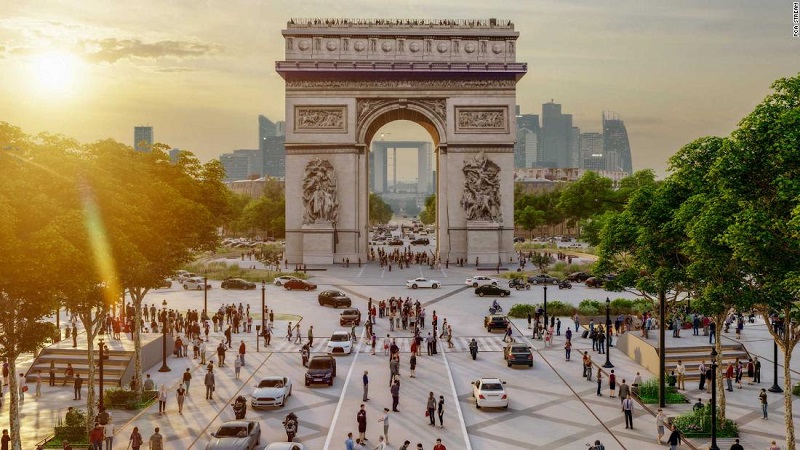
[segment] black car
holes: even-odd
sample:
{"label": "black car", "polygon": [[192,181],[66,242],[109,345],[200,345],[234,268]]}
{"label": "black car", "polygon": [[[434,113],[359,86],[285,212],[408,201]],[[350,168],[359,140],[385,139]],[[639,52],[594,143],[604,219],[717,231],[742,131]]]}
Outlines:
{"label": "black car", "polygon": [[305,386],[309,386],[314,383],[323,383],[331,386],[336,375],[336,361],[334,357],[330,356],[323,356],[314,356],[310,359],[305,377]]}
{"label": "black car", "polygon": [[345,294],[339,291],[333,290],[327,290],[322,292],[318,295],[318,299],[319,305],[323,306],[328,305],[336,308],[343,307],[350,307],[352,303],[351,299]]}
{"label": "black car", "polygon": [[514,237],[513,240],[514,243],[523,243],[525,242],[525,238],[523,237]]}
{"label": "black car", "polygon": [[317,285],[308,281],[299,279],[287,280],[283,285],[286,290],[294,290],[298,289],[307,291],[316,289]]}
{"label": "black car", "polygon": [[561,281],[557,278],[550,276],[546,274],[539,274],[528,277],[528,282],[534,284],[552,284],[557,285]]}
{"label": "black car", "polygon": [[505,331],[509,325],[509,321],[507,317],[503,315],[497,314],[493,314],[484,317],[484,326],[488,332],[495,330],[501,330]]}
{"label": "black car", "polygon": [[479,296],[482,297],[486,295],[496,295],[502,297],[508,296],[511,294],[511,290],[500,288],[502,287],[491,285],[484,285],[476,288],[474,292]]}
{"label": "black car", "polygon": [[387,244],[391,246],[401,246],[403,245],[403,241],[399,239],[392,239],[388,241]]}
{"label": "black car", "polygon": [[256,285],[254,282],[250,282],[243,279],[237,278],[229,278],[222,281],[221,286],[224,289],[234,289],[247,290],[256,289]]}
{"label": "black car", "polygon": [[430,240],[427,238],[418,238],[413,240],[409,243],[412,245],[428,245],[430,244]]}
{"label": "black car", "polygon": [[523,343],[511,343],[506,345],[503,354],[509,368],[510,367],[515,364],[522,365],[527,365],[532,368],[533,364],[533,356],[530,347]]}
{"label": "black car", "polygon": [[585,272],[575,272],[573,273],[572,273],[567,276],[567,280],[568,280],[572,282],[585,282],[589,277],[590,279],[591,275]]}
{"label": "black car", "polygon": [[605,283],[605,280],[601,278],[595,277],[591,277],[587,279],[586,279],[585,283],[587,287],[591,287],[596,288],[602,287]]}

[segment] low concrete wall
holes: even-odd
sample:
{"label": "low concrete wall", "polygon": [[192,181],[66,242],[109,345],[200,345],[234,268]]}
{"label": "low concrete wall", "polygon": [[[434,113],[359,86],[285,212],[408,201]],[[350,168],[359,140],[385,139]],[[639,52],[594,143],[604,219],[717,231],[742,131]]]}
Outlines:
{"label": "low concrete wall", "polygon": [[[146,341],[143,334],[142,353],[142,364],[143,372],[147,372],[157,365],[160,365],[162,361],[162,348],[163,334],[157,337]],[[134,375],[135,367],[133,355],[132,356],[125,371],[120,381],[121,386],[128,386]],[[174,349],[174,337],[167,335],[167,355],[168,359],[173,353]]]}
{"label": "low concrete wall", "polygon": [[659,373],[659,358],[657,350],[653,346],[646,342],[634,332],[627,332],[615,337],[614,345],[617,350],[625,354],[638,364],[642,366],[651,372],[657,374]]}

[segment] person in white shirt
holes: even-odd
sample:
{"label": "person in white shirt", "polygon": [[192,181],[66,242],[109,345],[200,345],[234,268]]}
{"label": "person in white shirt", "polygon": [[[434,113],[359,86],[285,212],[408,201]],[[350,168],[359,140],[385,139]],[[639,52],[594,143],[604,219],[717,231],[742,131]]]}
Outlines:
{"label": "person in white shirt", "polygon": [[685,373],[686,369],[680,360],[679,360],[675,370],[677,377],[677,386],[679,390],[685,390]]}
{"label": "person in white shirt", "polygon": [[103,426],[103,431],[105,439],[106,446],[106,450],[112,450],[114,437],[115,427],[111,420],[112,420],[109,412],[109,418],[107,424]]}

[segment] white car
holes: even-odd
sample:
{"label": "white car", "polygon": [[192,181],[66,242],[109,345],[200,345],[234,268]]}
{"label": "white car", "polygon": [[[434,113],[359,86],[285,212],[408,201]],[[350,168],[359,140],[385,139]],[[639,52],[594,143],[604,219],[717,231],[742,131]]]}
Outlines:
{"label": "white car", "polygon": [[290,280],[296,279],[296,277],[292,276],[284,275],[282,276],[276,277],[274,280],[274,285],[278,286],[282,286],[282,284]]}
{"label": "white car", "polygon": [[335,331],[331,337],[327,344],[327,353],[331,355],[342,354],[352,354],[352,343],[350,333],[347,331]]}
{"label": "white car", "polygon": [[251,398],[251,406],[254,408],[273,406],[285,406],[287,398],[292,395],[292,383],[290,378],[278,376],[268,376],[262,378],[256,386]]}
{"label": "white car", "polygon": [[430,280],[423,277],[419,277],[413,280],[407,280],[406,286],[413,289],[422,288],[429,288],[436,289],[441,286],[441,282],[437,280]]}
{"label": "white car", "polygon": [[465,284],[473,287],[477,287],[482,285],[486,285],[488,284],[496,286],[499,284],[499,280],[489,277],[481,275],[477,275],[466,279]]}
{"label": "white car", "polygon": [[203,278],[199,277],[195,277],[193,278],[189,278],[183,281],[183,286],[185,290],[196,290],[211,289],[211,285],[204,282]]}
{"label": "white car", "polygon": [[190,278],[195,278],[199,277],[197,274],[185,271],[183,271],[177,275],[177,279],[179,283],[183,284],[184,282]]}
{"label": "white car", "polygon": [[507,408],[509,403],[508,396],[504,387],[505,382],[497,378],[482,378],[472,383],[475,402],[477,408],[486,407]]}

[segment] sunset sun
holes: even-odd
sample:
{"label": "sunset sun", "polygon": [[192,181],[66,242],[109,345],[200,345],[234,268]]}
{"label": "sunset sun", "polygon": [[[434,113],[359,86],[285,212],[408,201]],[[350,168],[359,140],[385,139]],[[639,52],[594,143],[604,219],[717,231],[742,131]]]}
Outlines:
{"label": "sunset sun", "polygon": [[74,86],[80,66],[80,60],[72,54],[60,52],[52,52],[38,55],[34,58],[33,65],[33,69],[35,78],[42,89],[54,93],[66,93]]}

